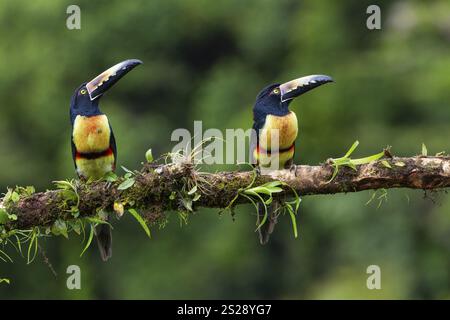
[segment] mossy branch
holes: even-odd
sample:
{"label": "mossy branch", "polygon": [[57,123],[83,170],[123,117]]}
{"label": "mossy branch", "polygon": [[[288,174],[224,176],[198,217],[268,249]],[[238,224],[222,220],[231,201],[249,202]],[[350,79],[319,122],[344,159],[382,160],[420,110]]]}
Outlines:
{"label": "mossy branch", "polygon": [[174,210],[185,212],[194,211],[197,207],[225,208],[249,202],[249,198],[238,195],[251,184],[255,187],[274,180],[284,182],[283,192],[277,193],[277,197],[291,195],[295,190],[299,195],[332,194],[346,192],[356,192],[371,189],[406,188],[419,189],[438,189],[450,187],[450,156],[416,156],[403,158],[391,157],[350,168],[343,166],[331,181],[335,168],[331,161],[317,166],[298,165],[289,170],[274,171],[267,174],[255,176],[255,171],[239,172],[201,173],[190,163],[184,162],[161,165],[145,164],[141,170],[128,175],[128,177],[107,181],[88,182],[76,181],[73,192],[77,195],[68,196],[66,188],[22,195],[14,201],[1,199],[0,208],[10,215],[15,215],[16,219],[12,219],[4,224],[5,231],[17,229],[26,229],[38,226],[51,226],[58,220],[69,220],[74,218],[74,210],[79,217],[95,216],[101,211],[115,211],[119,213],[125,209],[136,208],[149,223],[162,219],[165,211]]}

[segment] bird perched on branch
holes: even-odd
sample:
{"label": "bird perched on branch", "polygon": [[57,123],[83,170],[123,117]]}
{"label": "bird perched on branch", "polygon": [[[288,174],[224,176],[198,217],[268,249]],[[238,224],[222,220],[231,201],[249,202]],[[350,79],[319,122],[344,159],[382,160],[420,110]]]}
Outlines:
{"label": "bird perched on branch", "polygon": [[[334,80],[330,77],[325,75],[312,75],[303,77],[281,84],[273,84],[266,87],[258,94],[253,110],[253,124],[254,134],[252,135],[251,146],[252,163],[257,166],[260,171],[267,170],[276,170],[290,168],[293,164],[293,160],[295,149],[295,142],[298,132],[298,124],[296,114],[289,110],[289,106],[293,99],[317,87]],[[274,229],[280,209],[280,203],[274,200],[267,209],[267,215],[261,203],[258,207],[258,218],[257,222],[258,226],[259,238],[262,245],[267,243],[270,235]],[[260,224],[265,221],[263,225]]]}
{"label": "bird perched on branch", "polygon": [[[81,84],[75,91],[71,99],[70,110],[70,119],[72,126],[72,134],[71,138],[72,154],[73,159],[78,176],[82,179],[91,179],[96,180],[101,178],[107,173],[115,170],[117,157],[117,150],[114,135],[110,124],[106,115],[99,110],[99,101],[103,94],[128,72],[138,65],[142,63],[140,60],[133,59],[121,62],[108,69],[89,82]],[[112,240],[111,229],[108,224],[100,224],[95,231],[96,237],[102,260],[106,261],[112,256]]]}

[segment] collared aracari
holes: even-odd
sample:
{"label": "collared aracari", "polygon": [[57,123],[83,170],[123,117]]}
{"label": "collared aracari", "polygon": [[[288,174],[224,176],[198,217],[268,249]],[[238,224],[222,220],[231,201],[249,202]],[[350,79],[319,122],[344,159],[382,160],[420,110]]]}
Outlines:
{"label": "collared aracari", "polygon": [[[140,60],[133,59],[121,62],[108,69],[89,82],[81,84],[75,91],[71,99],[70,110],[70,119],[72,126],[71,144],[72,148],[72,156],[78,176],[82,179],[92,179],[96,180],[101,178],[107,173],[115,170],[117,157],[117,150],[114,135],[110,124],[106,115],[99,110],[99,101],[102,95],[110,88],[121,78],[136,66],[142,63]],[[101,257],[104,262],[112,256],[112,240],[111,229],[108,224],[101,224],[96,228],[95,232]]]}
{"label": "collared aracari", "polygon": [[[294,112],[289,110],[289,105],[293,99],[319,86],[329,82],[334,82],[331,77],[324,75],[312,75],[303,77],[281,84],[273,84],[266,87],[258,94],[253,110],[253,123],[254,135],[252,135],[251,148],[252,163],[257,166],[260,170],[265,168],[276,169],[283,169],[290,168],[293,164],[293,160],[295,149],[295,142],[298,132],[297,116]],[[277,222],[277,218],[279,214],[280,206],[279,202],[273,201],[267,209],[267,214],[265,223],[258,228],[259,237],[261,244],[266,244]],[[259,226],[265,217],[266,213],[263,207],[259,205],[257,222]],[[271,140],[272,137],[278,137],[278,143],[274,144]],[[276,135],[273,131],[277,131]]]}

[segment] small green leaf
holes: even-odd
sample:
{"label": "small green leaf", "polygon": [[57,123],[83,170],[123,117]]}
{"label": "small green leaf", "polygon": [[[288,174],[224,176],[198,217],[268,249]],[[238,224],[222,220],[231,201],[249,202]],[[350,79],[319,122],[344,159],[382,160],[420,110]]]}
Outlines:
{"label": "small green leaf", "polygon": [[31,194],[35,193],[35,188],[32,186],[27,186],[25,189],[25,190],[28,196],[29,195],[33,195]]}
{"label": "small green leaf", "polygon": [[12,193],[12,191],[9,187],[8,190],[5,195],[3,199],[4,204],[5,203],[8,203],[10,201]]}
{"label": "small green leaf", "polygon": [[104,180],[108,182],[113,182],[117,181],[118,177],[114,172],[110,171],[111,172],[106,173],[104,177]]}
{"label": "small green leaf", "polygon": [[4,224],[8,222],[9,220],[9,216],[7,212],[3,209],[0,209],[0,224]]}
{"label": "small green leaf", "polygon": [[193,185],[195,186],[190,190],[188,191],[188,195],[190,195],[194,194],[197,190],[197,185]]}
{"label": "small green leaf", "polygon": [[19,201],[20,199],[20,197],[18,193],[14,191],[13,191],[11,195],[11,200],[15,203]]}
{"label": "small green leaf", "polygon": [[294,237],[297,238],[298,236],[297,224],[296,219],[296,212],[295,212],[290,204],[287,204],[286,207],[288,211],[291,218],[292,225],[294,234]]}
{"label": "small green leaf", "polygon": [[170,196],[169,197],[170,200],[175,200],[176,198],[176,192],[174,191],[172,191]]}
{"label": "small green leaf", "polygon": [[261,186],[269,188],[273,187],[277,187],[283,184],[282,183],[281,181],[272,181],[267,183],[266,183]]}
{"label": "small green leaf", "polygon": [[39,229],[37,229],[35,228],[32,233],[30,238],[27,253],[27,264],[30,264],[35,258],[37,254],[38,250],[38,237],[37,233]]}
{"label": "small green leaf", "polygon": [[422,145],[422,156],[427,156],[428,154],[427,148],[425,144],[423,142]]}
{"label": "small green leaf", "polygon": [[82,230],[81,225],[79,221],[80,220],[76,220],[76,222],[72,224],[72,229],[76,234],[80,235]]}
{"label": "small green leaf", "polygon": [[268,188],[271,193],[279,193],[283,191],[283,189],[279,187],[270,187],[272,188]]}
{"label": "small green leaf", "polygon": [[120,167],[127,173],[129,173],[133,175],[134,174],[133,171],[130,170],[123,166]]}
{"label": "small green leaf", "polygon": [[106,224],[112,227],[110,223],[104,220],[94,217],[86,217],[85,219],[91,223],[94,224]]}
{"label": "small green leaf", "polygon": [[389,163],[388,161],[384,160],[381,161],[381,162],[384,166],[388,168],[392,168],[392,167]]}
{"label": "small green leaf", "polygon": [[93,239],[94,233],[94,227],[91,223],[91,227],[88,239],[85,246],[80,255],[80,258],[84,253],[89,247]]}
{"label": "small green leaf", "polygon": [[151,238],[151,235],[150,230],[147,225],[143,218],[141,217],[135,209],[132,208],[128,210],[132,215],[139,223],[142,227],[149,238]]}
{"label": "small green leaf", "polygon": [[374,155],[362,158],[356,159],[352,159],[348,157],[352,154],[359,144],[357,140],[353,144],[344,156],[344,157],[332,159],[331,160],[334,169],[331,179],[326,183],[329,183],[337,176],[340,166],[346,166],[351,168],[356,171],[357,170],[356,166],[369,163],[377,160],[381,158],[385,155],[385,150],[379,153]]}
{"label": "small green leaf", "polygon": [[54,183],[58,189],[67,190],[75,190],[74,186],[71,182],[64,180],[60,180],[62,181],[54,181]]}
{"label": "small green leaf", "polygon": [[150,147],[150,150],[149,148],[145,154],[146,159],[148,163],[154,162],[153,161],[154,159],[152,154],[152,150]]}
{"label": "small green leaf", "polygon": [[399,167],[404,167],[406,164],[404,162],[400,161],[396,162],[393,164]]}
{"label": "small green leaf", "polygon": [[60,193],[63,199],[67,200],[68,201],[78,202],[78,195],[72,190],[63,189]]}
{"label": "small green leaf", "polygon": [[127,179],[133,176],[133,174],[129,172],[125,174],[124,177],[126,179]]}
{"label": "small green leaf", "polygon": [[71,213],[74,218],[78,218],[80,214],[80,213],[77,206],[72,206],[70,211]]}
{"label": "small green leaf", "polygon": [[327,183],[329,183],[334,180],[334,179],[337,175],[339,171],[339,165],[338,165],[334,163],[333,166],[334,170],[333,168],[333,172],[332,175],[330,179]]}
{"label": "small green leaf", "polygon": [[[259,230],[266,222],[268,217],[267,207],[263,202],[264,210],[264,215],[262,219],[257,227],[255,231]],[[259,214],[259,213],[260,212],[256,213]]]}
{"label": "small green leaf", "polygon": [[[264,211],[264,215],[259,225],[257,225],[256,231],[262,227],[266,221],[268,217],[268,212],[267,207],[264,200],[259,194],[255,193],[255,195],[261,203],[262,206],[263,204]],[[257,214],[259,214],[259,210],[257,205],[256,207],[258,212]]]}
{"label": "small green leaf", "polygon": [[267,188],[266,184],[264,185],[259,186],[243,191],[246,193],[254,195],[257,194],[265,194],[271,196],[273,192],[274,193],[278,193],[283,191],[283,189],[279,187],[274,187],[269,185]]}
{"label": "small green leaf", "polygon": [[133,186],[135,182],[135,179],[133,178],[129,178],[124,181],[118,186],[118,190],[125,190]]}
{"label": "small green leaf", "polygon": [[10,284],[10,279],[4,278],[0,278],[0,283],[4,283],[3,282],[7,284]]}
{"label": "small green leaf", "polygon": [[52,226],[52,228],[51,230],[54,235],[62,235],[66,238],[68,239],[67,225],[66,222],[60,219],[57,219]]}
{"label": "small green leaf", "polygon": [[185,208],[189,211],[193,211],[192,206],[192,199],[186,198],[188,199],[183,199],[183,201],[182,201]]}
{"label": "small green leaf", "polygon": [[98,217],[102,220],[107,221],[109,216],[107,211],[106,211],[102,209],[101,210],[97,210]]}
{"label": "small green leaf", "polygon": [[197,193],[192,200],[193,202],[194,200],[194,202],[199,200],[201,196],[201,194],[199,193]]}
{"label": "small green leaf", "polygon": [[4,224],[10,221],[16,221],[17,219],[17,215],[13,214],[8,214],[5,209],[0,209],[0,224]]}
{"label": "small green leaf", "polygon": [[344,158],[348,158],[354,151],[358,146],[360,141],[356,140],[344,156]]}
{"label": "small green leaf", "polygon": [[358,165],[370,163],[370,162],[378,160],[384,156],[384,151],[383,151],[379,153],[374,155],[362,158],[351,160],[351,161],[354,165]]}

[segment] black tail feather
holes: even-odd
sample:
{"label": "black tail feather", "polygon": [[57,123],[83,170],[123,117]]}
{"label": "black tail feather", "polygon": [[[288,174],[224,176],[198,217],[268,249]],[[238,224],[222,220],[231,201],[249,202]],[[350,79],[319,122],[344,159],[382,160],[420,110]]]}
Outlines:
{"label": "black tail feather", "polygon": [[112,257],[112,234],[111,227],[107,224],[100,224],[100,225],[96,227],[95,232],[100,253],[101,259],[106,262],[108,259]]}

